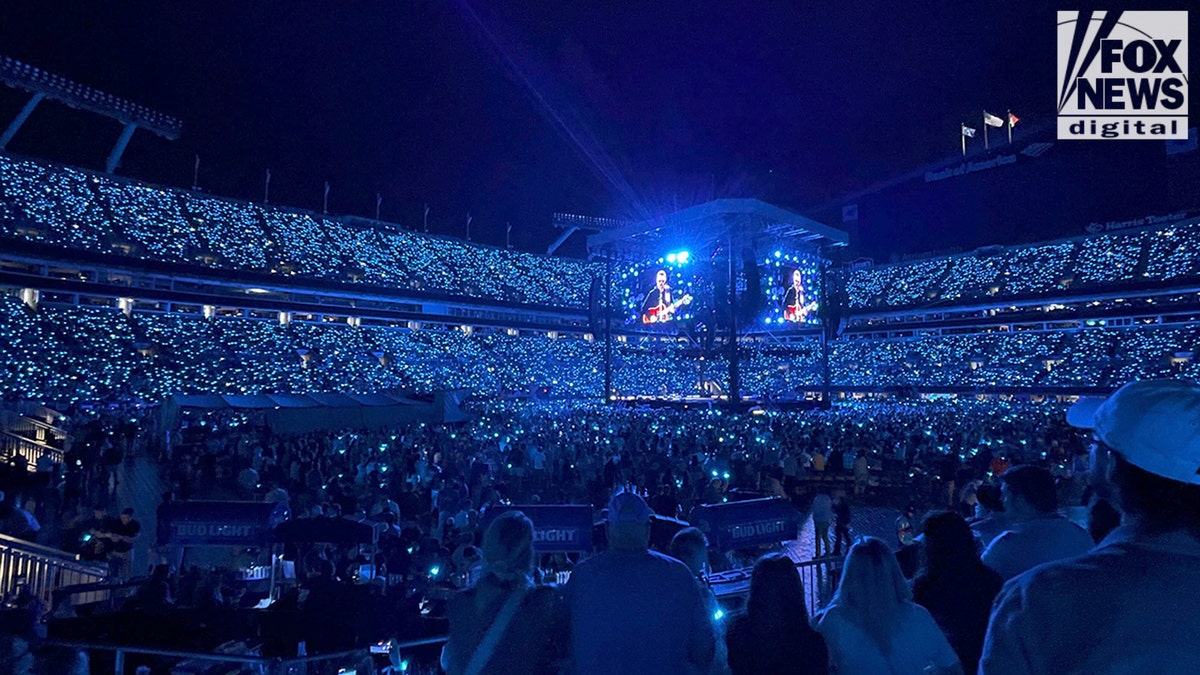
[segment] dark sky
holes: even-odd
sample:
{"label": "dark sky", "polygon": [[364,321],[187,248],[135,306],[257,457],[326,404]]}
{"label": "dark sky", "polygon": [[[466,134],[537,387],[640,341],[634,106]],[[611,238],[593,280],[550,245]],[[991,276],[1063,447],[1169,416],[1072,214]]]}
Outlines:
{"label": "dark sky", "polygon": [[[717,196],[753,196],[803,211],[841,195],[956,153],[958,122],[1011,108],[1029,122],[1051,120],[1054,109],[1054,4],[1041,2],[827,2],[658,0],[650,3],[541,0],[292,1],[84,2],[6,0],[0,4],[0,52],[181,118],[184,135],[172,143],[139,131],[119,173],[168,185],[190,186],[194,154],[202,158],[200,185],[214,194],[261,200],[264,170],[272,170],[272,202],[320,210],[323,181],[331,182],[330,213],[371,215],[377,190],[383,197],[382,217],[413,227],[428,201],[433,230],[461,236],[470,211],[476,240],[503,244],[505,221],[513,221],[515,246],[540,251],[558,234],[549,225],[553,210],[622,217],[662,212]],[[8,148],[15,152],[99,169],[119,130],[113,121],[47,103]],[[0,113],[6,121],[23,102],[23,95],[2,90]],[[969,246],[986,233],[969,232],[958,243]]]}

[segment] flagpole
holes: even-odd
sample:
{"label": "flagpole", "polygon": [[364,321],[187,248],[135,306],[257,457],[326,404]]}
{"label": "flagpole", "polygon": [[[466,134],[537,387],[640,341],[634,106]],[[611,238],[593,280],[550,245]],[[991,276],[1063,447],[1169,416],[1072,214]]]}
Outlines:
{"label": "flagpole", "polygon": [[324,187],[323,204],[323,214],[327,215],[328,211],[327,207],[328,203],[328,198],[330,187],[329,182],[325,181]]}
{"label": "flagpole", "polygon": [[468,212],[466,223],[466,239],[469,243],[471,240],[470,229],[472,218]]}
{"label": "flagpole", "polygon": [[271,176],[271,172],[269,168],[266,171],[265,185],[264,190],[264,199],[263,201],[264,205],[269,204],[269,188]]}
{"label": "flagpole", "polygon": [[506,249],[511,249],[511,222],[506,223]]}
{"label": "flagpole", "polygon": [[197,191],[198,187],[198,172],[200,164],[200,158],[198,154],[195,155],[194,171],[194,175],[192,189]]}
{"label": "flagpole", "polygon": [[985,112],[983,120],[983,124],[985,144],[985,151],[989,149],[988,130],[989,125],[987,120],[986,111]]}
{"label": "flagpole", "polygon": [[428,216],[430,209],[427,203],[424,206],[423,225],[424,233],[429,233],[428,224]]}
{"label": "flagpole", "polygon": [[1008,138],[1008,142],[1011,146],[1012,140],[1012,116],[1011,109],[1009,109],[1006,114],[1006,118]]}
{"label": "flagpole", "polygon": [[380,218],[381,194],[377,193],[376,198],[375,219],[377,222]]}
{"label": "flagpole", "polygon": [[960,134],[962,149],[962,154],[965,158],[965,145],[966,135],[964,129],[965,125],[960,124]]}

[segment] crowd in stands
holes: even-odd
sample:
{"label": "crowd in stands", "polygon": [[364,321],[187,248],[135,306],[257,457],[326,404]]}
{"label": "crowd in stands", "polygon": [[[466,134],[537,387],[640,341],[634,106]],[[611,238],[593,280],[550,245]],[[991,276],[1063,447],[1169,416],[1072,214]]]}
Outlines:
{"label": "crowd in stands", "polygon": [[[134,310],[129,316],[113,306],[41,304],[35,312],[13,296],[0,297],[0,352],[5,360],[0,379],[8,396],[67,405],[82,402],[133,401],[156,404],[173,394],[219,393],[230,394],[334,392],[361,393],[406,389],[423,393],[445,389],[465,389],[485,399],[534,395],[553,398],[597,398],[604,383],[604,346],[584,336],[517,334],[501,330],[367,326],[296,321],[284,325],[275,320],[220,316],[208,319],[192,314]],[[831,343],[831,374],[834,387],[881,389],[901,387],[991,390],[1047,390],[1111,386],[1146,377],[1197,376],[1195,352],[1200,342],[1200,328],[1183,326],[1094,327],[1081,330],[996,332],[889,339],[842,339]],[[620,396],[664,396],[696,394],[723,390],[728,377],[727,354],[677,340],[631,339],[613,345],[614,392]],[[821,385],[820,346],[816,338],[782,344],[747,342],[739,348],[742,393],[767,398],[796,396]]]}
{"label": "crowd in stands", "polygon": [[1186,222],[1152,227],[1129,233],[1098,234],[1067,241],[1003,248],[991,247],[967,254],[859,269],[849,272],[845,282],[849,309],[855,311],[948,305],[953,303],[1001,301],[1019,296],[1060,296],[1067,290],[1118,288],[1133,282],[1175,282],[1200,275],[1200,223]]}
{"label": "crowd in stands", "polygon": [[329,217],[216,198],[199,193],[152,186],[99,174],[0,155],[0,229],[3,237],[36,241],[71,249],[118,254],[148,260],[315,279],[410,289],[515,303],[586,309],[600,268],[583,261],[542,256],[470,244],[454,239],[413,233],[374,222]]}
{"label": "crowd in stands", "polygon": [[[38,241],[74,249],[115,253],[151,260],[343,282],[405,288],[509,302],[586,309],[603,270],[598,264],[515,252],[389,228],[375,222],[330,217],[217,198],[200,193],[161,188],[46,163],[0,155],[0,223],[5,237]],[[1183,222],[1126,233],[1104,233],[1067,241],[1003,248],[994,247],[962,255],[852,270],[844,280],[850,310],[889,309],[973,301],[987,301],[1144,281],[1176,281],[1200,274],[1200,223]],[[628,291],[620,284],[614,284],[613,293]],[[623,265],[617,275],[631,273]]]}
{"label": "crowd in stands", "polygon": [[1200,329],[1189,323],[1172,327],[1143,326],[1127,328],[1092,327],[1081,330],[996,332],[889,339],[844,339],[833,343],[831,362],[833,382],[845,386],[885,387],[966,388],[1110,387],[1137,379],[1174,376],[1195,377],[1199,374],[1193,354],[1200,343]]}

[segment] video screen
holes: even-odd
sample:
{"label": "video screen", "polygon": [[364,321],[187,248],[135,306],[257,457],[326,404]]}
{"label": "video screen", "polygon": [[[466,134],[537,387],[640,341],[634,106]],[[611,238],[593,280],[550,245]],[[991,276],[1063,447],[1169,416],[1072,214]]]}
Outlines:
{"label": "video screen", "polygon": [[776,252],[765,259],[763,279],[770,279],[771,283],[766,287],[768,313],[764,320],[767,325],[783,327],[802,327],[819,325],[821,266],[818,258],[795,254]]}
{"label": "video screen", "polygon": [[687,253],[670,255],[650,264],[634,265],[622,271],[620,283],[620,301],[624,309],[626,324],[650,328],[675,324],[694,320],[703,310],[703,298],[711,298],[711,274],[693,264]]}
{"label": "video screen", "polygon": [[654,270],[653,284],[648,286],[643,294],[639,312],[639,319],[644,324],[666,323],[687,317],[687,309],[693,299],[692,295],[681,289],[677,291],[672,285],[670,272],[664,268]]}

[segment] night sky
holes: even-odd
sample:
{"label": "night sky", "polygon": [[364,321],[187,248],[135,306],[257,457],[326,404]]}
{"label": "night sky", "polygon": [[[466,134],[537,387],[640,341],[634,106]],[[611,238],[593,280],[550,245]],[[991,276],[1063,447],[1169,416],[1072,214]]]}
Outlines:
{"label": "night sky", "polygon": [[[958,122],[977,123],[982,107],[1000,115],[1011,107],[1028,125],[1053,122],[1055,5],[1041,2],[703,2],[675,0],[641,3],[538,0],[338,2],[227,1],[119,3],[6,0],[0,4],[0,52],[183,119],[183,136],[170,142],[139,131],[118,173],[167,185],[190,186],[195,154],[201,156],[200,186],[213,194],[261,201],[264,171],[271,168],[271,202],[320,210],[324,180],[331,182],[330,213],[372,215],[376,192],[383,194],[382,218],[419,226],[423,202],[431,205],[431,230],[462,236],[469,211],[475,240],[502,245],[505,221],[512,221],[515,247],[541,251],[558,234],[549,224],[554,210],[625,218],[656,214],[716,197],[752,196],[814,215],[841,196],[958,153]],[[98,169],[120,129],[114,121],[46,102],[8,148],[13,152]],[[902,232],[873,232],[871,254],[949,245],[970,246],[1032,235],[1030,231],[968,226],[906,241]],[[7,123],[26,95],[0,90],[0,114]],[[1145,142],[1124,142],[1131,150],[1129,172],[1151,155]],[[1079,222],[1037,230],[1039,238],[1078,233]],[[1067,165],[1068,174],[1096,157],[1060,151]],[[1188,8],[1192,3],[1166,2],[1153,8]],[[564,250],[582,253],[581,237]]]}

